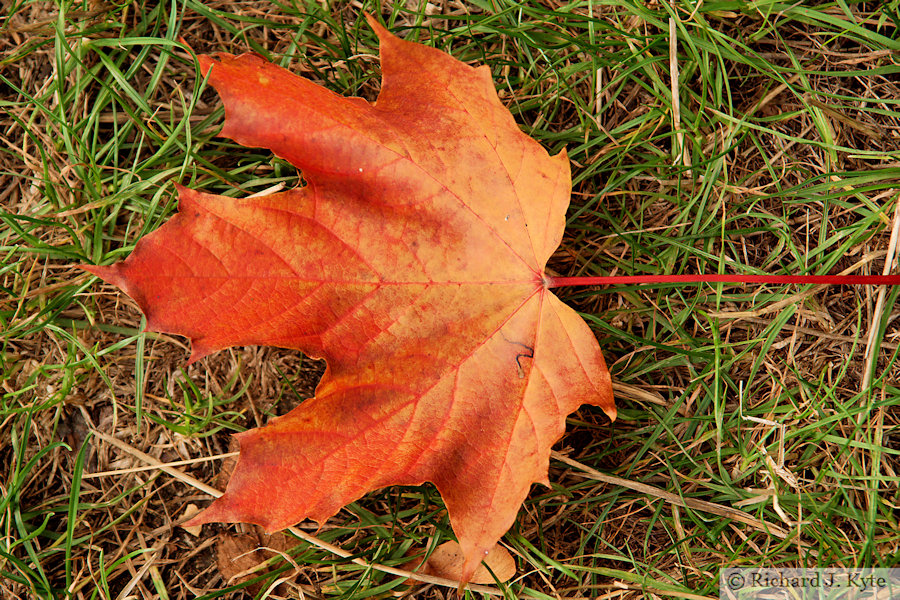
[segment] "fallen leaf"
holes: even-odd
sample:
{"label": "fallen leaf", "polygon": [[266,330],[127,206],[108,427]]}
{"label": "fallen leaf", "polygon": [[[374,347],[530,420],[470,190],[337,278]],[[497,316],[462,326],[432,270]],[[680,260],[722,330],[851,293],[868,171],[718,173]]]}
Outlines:
{"label": "fallen leaf", "polygon": [[466,581],[513,521],[533,482],[547,483],[550,447],[564,434],[566,416],[586,402],[615,417],[610,379],[597,342],[585,321],[550,292],[544,266],[562,239],[571,184],[566,152],[552,156],[520,130],[498,98],[487,67],[472,68],[435,49],[400,40],[369,19],[379,38],[384,83],[376,103],[341,97],[251,54],[200,58],[202,69],[225,102],[224,135],[246,146],[267,147],[302,170],[307,186],[261,197],[233,199],[179,187],[179,213],[157,231],[141,239],[129,259],[110,267],[84,267],[129,294],[145,313],[149,329],[188,336],[192,342],[192,361],[225,347],[256,344],[298,349],[329,364],[313,398],[262,428],[238,434],[241,455],[225,494],[188,525],[219,521],[256,523],[273,532],[308,518],[323,522],[346,504],[381,486],[434,483],[444,500],[465,560],[459,576]]}
{"label": "fallen leaf", "polygon": [[[200,511],[200,510],[195,504],[191,503],[186,506],[183,512],[182,519],[190,519],[197,515]],[[191,535],[194,537],[198,537],[201,532],[201,526],[191,526],[183,525],[182,527]]]}
{"label": "fallen leaf", "polygon": [[[288,538],[283,534],[268,535],[262,532],[248,532],[239,534],[219,533],[216,542],[217,565],[223,581],[229,586],[235,585],[248,581],[269,571],[271,567],[265,562],[278,554],[285,555],[293,547]],[[248,592],[255,597],[264,587],[262,581],[248,586]]]}
{"label": "fallen leaf", "polygon": [[[420,561],[403,567],[408,570],[412,570],[418,567],[418,572],[457,581],[461,580],[463,575],[464,558],[460,545],[454,541],[448,541],[437,547],[427,558],[422,565]],[[468,581],[477,584],[490,584],[509,581],[516,573],[516,567],[515,560],[506,548],[498,544],[491,549]]]}
{"label": "fallen leaf", "polygon": [[258,544],[256,537],[250,534],[239,534],[219,533],[216,546],[217,565],[223,582],[228,586],[242,583],[258,575],[257,571],[261,568],[265,558],[254,557]]}
{"label": "fallen leaf", "polygon": [[235,437],[229,438],[227,452],[230,454],[224,458],[220,464],[219,470],[216,475],[213,481],[213,486],[220,491],[226,490],[232,474],[237,464],[238,460],[237,456],[232,455],[240,450],[240,446]]}

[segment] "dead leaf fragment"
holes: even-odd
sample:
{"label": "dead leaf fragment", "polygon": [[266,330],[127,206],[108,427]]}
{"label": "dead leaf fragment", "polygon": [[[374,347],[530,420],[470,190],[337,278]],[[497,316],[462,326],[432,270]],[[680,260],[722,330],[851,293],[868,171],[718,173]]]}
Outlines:
{"label": "dead leaf fragment", "polygon": [[[459,581],[462,579],[465,557],[457,541],[448,541],[437,547],[426,560],[420,571],[426,574],[437,576]],[[506,548],[498,544],[491,549],[471,577],[470,582],[478,584],[492,584],[496,582],[507,582],[516,575],[516,567],[515,560]]]}
{"label": "dead leaf fragment", "polygon": [[[186,506],[183,512],[182,519],[190,519],[199,514],[200,510],[195,504],[191,503]],[[190,534],[195,537],[199,536],[202,530],[202,525],[198,525],[190,526],[182,525],[182,528]]]}
{"label": "dead leaf fragment", "polygon": [[220,574],[224,583],[230,586],[247,580],[253,577],[261,562],[254,554],[258,545],[257,537],[246,534],[235,535],[227,533],[220,533],[216,545],[217,563]]}
{"label": "dead leaf fragment", "polygon": [[[264,563],[276,555],[286,553],[291,547],[289,538],[280,532],[269,536],[254,526],[253,532],[234,534],[224,532],[219,534],[216,545],[217,565],[223,581],[228,586],[239,584],[259,576],[268,571],[270,567]],[[249,586],[248,591],[253,595],[257,595],[262,588],[261,582]]]}

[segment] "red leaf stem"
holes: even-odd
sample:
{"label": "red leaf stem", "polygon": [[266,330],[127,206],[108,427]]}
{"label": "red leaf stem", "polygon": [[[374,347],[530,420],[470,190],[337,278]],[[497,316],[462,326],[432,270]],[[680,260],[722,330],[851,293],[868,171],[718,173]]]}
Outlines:
{"label": "red leaf stem", "polygon": [[814,284],[837,285],[900,285],[900,274],[894,275],[751,275],[726,274],[689,274],[685,275],[657,275],[611,276],[561,277],[548,277],[548,288],[572,286],[657,284],[668,283],[697,283],[772,284]]}

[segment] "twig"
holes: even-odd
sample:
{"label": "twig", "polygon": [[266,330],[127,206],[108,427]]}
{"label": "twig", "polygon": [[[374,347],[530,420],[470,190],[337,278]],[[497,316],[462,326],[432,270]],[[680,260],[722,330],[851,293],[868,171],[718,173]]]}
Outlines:
{"label": "twig", "polygon": [[783,539],[788,538],[789,532],[775,525],[752,516],[746,512],[722,505],[692,498],[684,497],[678,495],[653,486],[602,473],[586,465],[553,451],[551,457],[583,472],[578,474],[583,477],[626,488],[645,494],[657,497],[677,506],[703,511],[746,524]]}
{"label": "twig", "polygon": [[[886,292],[884,285],[879,291],[874,311],[870,323],[869,333],[866,345],[865,362],[861,387],[863,392],[868,389],[871,381],[875,356],[875,339],[880,328],[879,324],[883,315]],[[900,235],[900,197],[898,197],[895,207],[891,235],[883,269],[883,275],[889,275],[896,261],[898,242]]]}
{"label": "twig", "polygon": [[690,157],[686,151],[684,142],[685,138],[681,124],[680,103],[679,70],[677,51],[677,30],[676,21],[674,16],[676,9],[674,0],[672,0],[671,7],[673,14],[668,20],[669,38],[669,51],[670,83],[672,98],[672,122],[675,133],[674,166],[690,166]]}

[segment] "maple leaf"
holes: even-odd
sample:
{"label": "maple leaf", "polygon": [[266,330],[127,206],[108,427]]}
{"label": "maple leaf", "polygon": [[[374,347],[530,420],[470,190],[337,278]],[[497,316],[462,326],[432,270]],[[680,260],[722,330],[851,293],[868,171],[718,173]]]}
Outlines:
{"label": "maple leaf", "polygon": [[328,362],[314,397],[264,427],[239,434],[240,458],[225,494],[191,522],[250,522],[274,532],[308,518],[322,522],[348,503],[379,487],[433,482],[444,500],[464,557],[462,580],[468,580],[486,553],[510,527],[533,482],[547,483],[550,447],[564,434],[565,417],[586,402],[615,417],[610,379],[596,339],[584,321],[550,292],[544,266],[561,241],[571,182],[566,152],[552,156],[520,130],[498,98],[487,67],[471,68],[441,51],[399,39],[369,18],[380,40],[384,84],[376,102],[342,97],[252,55],[200,57],[201,67],[226,104],[224,135],[246,146],[267,147],[302,170],[307,186],[262,197],[232,199],[179,187],[179,213],[160,229],[139,241],[130,258],[111,267],[84,267],[128,293],[146,314],[148,329],[188,336],[192,342],[192,361],[228,346],[261,344],[295,349]]}

